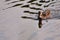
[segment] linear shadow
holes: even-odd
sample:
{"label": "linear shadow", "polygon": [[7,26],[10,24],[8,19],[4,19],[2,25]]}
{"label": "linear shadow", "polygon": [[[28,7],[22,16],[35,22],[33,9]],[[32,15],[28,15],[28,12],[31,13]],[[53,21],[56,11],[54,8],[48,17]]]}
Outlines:
{"label": "linear shadow", "polygon": [[39,10],[43,10],[40,8],[30,7],[30,9]]}
{"label": "linear shadow", "polygon": [[18,0],[21,1],[26,1],[24,0]]}
{"label": "linear shadow", "polygon": [[41,0],[38,2],[43,3],[47,3],[51,1],[49,0],[50,1]]}
{"label": "linear shadow", "polygon": [[44,6],[44,7],[48,7],[52,4],[57,3],[55,2],[51,2],[53,3],[49,3],[49,4]]}
{"label": "linear shadow", "polygon": [[24,16],[20,17],[26,19],[38,20],[38,17],[37,19],[35,18]]}
{"label": "linear shadow", "polygon": [[19,6],[23,4],[17,4],[13,6],[11,7],[14,7]]}
{"label": "linear shadow", "polygon": [[26,3],[31,3],[37,0],[31,0],[28,2]]}
{"label": "linear shadow", "polygon": [[3,9],[1,10],[4,10],[15,7],[23,5],[21,4],[17,4],[15,5],[14,5],[10,7]]}
{"label": "linear shadow", "polygon": [[[7,4],[14,3],[24,1],[26,0],[18,0],[14,1]],[[7,1],[12,1],[10,0],[4,0]]]}
{"label": "linear shadow", "polygon": [[20,2],[18,1],[14,1],[6,4],[8,4],[8,5],[13,3]]}
{"label": "linear shadow", "polygon": [[34,3],[30,3],[32,4],[39,5],[37,6],[42,6],[42,4]]}
{"label": "linear shadow", "polygon": [[25,7],[29,7],[29,5],[23,5],[25,6],[21,6],[21,8]]}
{"label": "linear shadow", "polygon": [[53,1],[55,0],[51,0]]}
{"label": "linear shadow", "polygon": [[42,0],[38,1],[41,3],[45,3],[46,2]]}
{"label": "linear shadow", "polygon": [[34,14],[38,14],[39,13],[27,11],[24,11],[24,13]]}
{"label": "linear shadow", "polygon": [[10,0],[5,0],[5,2],[12,1]]}

